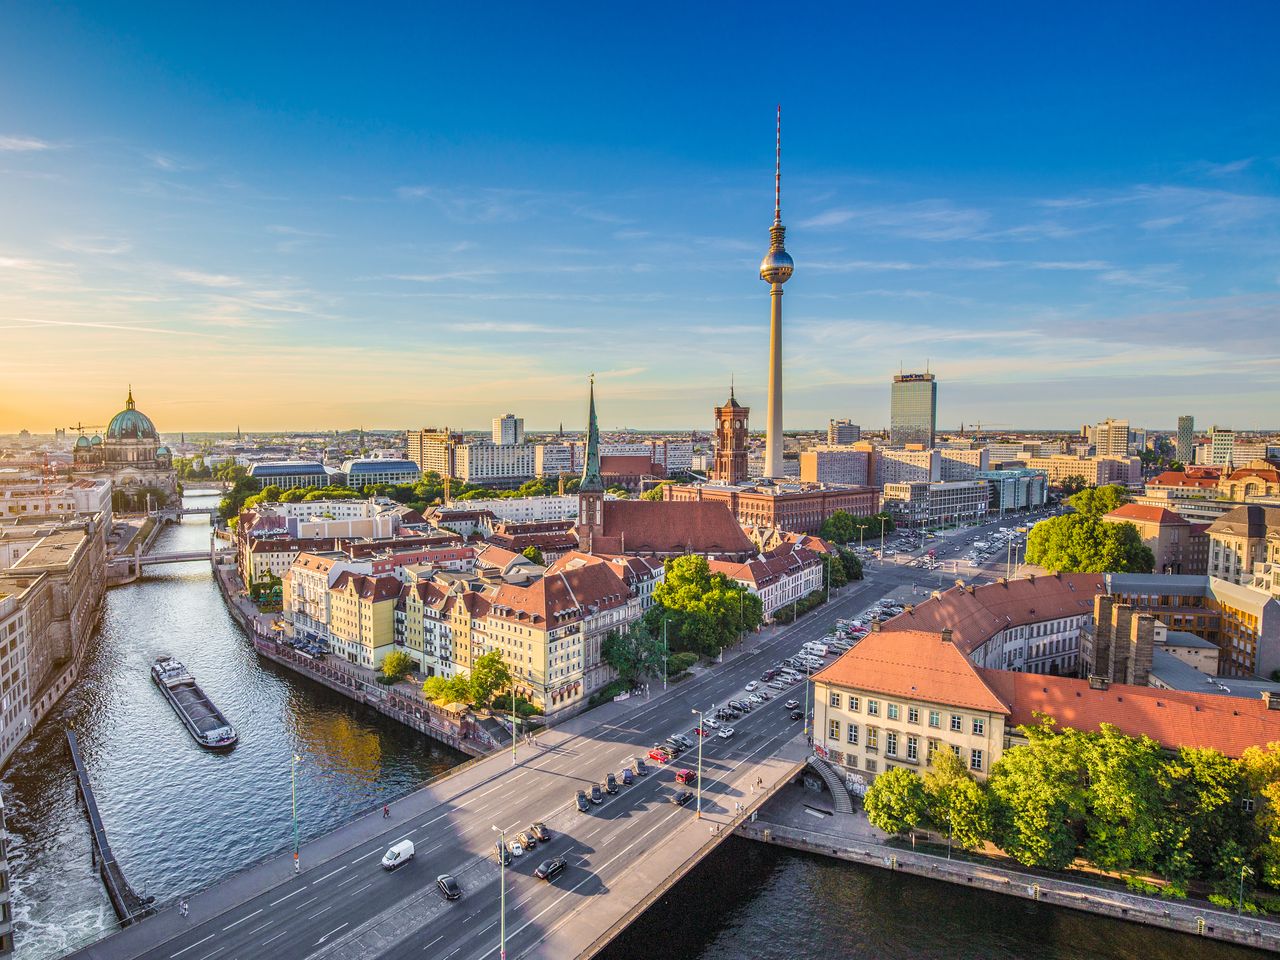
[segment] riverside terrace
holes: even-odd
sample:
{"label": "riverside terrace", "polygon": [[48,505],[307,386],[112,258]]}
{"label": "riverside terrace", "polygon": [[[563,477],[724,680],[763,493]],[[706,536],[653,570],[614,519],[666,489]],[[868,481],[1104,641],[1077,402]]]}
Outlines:
{"label": "riverside terrace", "polygon": [[[584,815],[574,805],[576,790],[590,787],[672,733],[689,733],[695,720],[690,711],[724,703],[772,662],[825,633],[834,618],[855,613],[885,592],[885,583],[870,581],[847,588],[829,605],[790,628],[756,636],[726,662],[655,697],[608,704],[543,733],[536,748],[521,748],[515,765],[507,752],[481,759],[393,804],[389,822],[378,811],[303,846],[301,876],[293,875],[290,853],[281,854],[190,897],[190,914],[182,918],[175,906],[72,955],[83,960],[231,960],[269,955],[275,960],[309,957],[498,957],[501,930],[499,869],[493,854],[496,826],[515,833],[541,818],[554,839],[515,861],[506,873],[506,927],[508,956],[590,957],[696,861],[773,788],[791,779],[808,752],[801,725],[782,704],[789,696],[804,699],[800,686],[739,719],[734,738],[704,740],[701,821],[693,807],[673,804],[675,770],[698,763],[694,751],[642,778]],[[415,860],[391,874],[380,869],[379,858],[393,842],[407,838],[417,846]],[[543,858],[565,856],[569,866],[552,884],[534,879],[531,872]],[[462,900],[445,903],[435,891],[435,876],[452,873],[462,886]]]}

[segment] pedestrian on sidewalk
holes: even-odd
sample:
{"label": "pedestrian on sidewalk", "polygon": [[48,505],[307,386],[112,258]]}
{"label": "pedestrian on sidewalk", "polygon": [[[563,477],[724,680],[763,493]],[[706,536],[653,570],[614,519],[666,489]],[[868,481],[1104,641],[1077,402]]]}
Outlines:
{"label": "pedestrian on sidewalk", "polygon": [[179,900],[179,906],[180,916],[185,917],[188,915],[188,903],[185,898]]}
{"label": "pedestrian on sidewalk", "polygon": [[389,810],[389,805],[384,804],[383,811],[383,818],[389,818],[390,815]]}

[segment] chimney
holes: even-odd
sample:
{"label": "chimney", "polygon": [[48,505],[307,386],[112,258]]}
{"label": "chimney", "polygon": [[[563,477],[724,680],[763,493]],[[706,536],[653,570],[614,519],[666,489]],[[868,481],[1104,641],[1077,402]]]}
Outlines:
{"label": "chimney", "polygon": [[1029,573],[1028,578],[1031,583],[1034,583],[1036,578],[1036,573]]}
{"label": "chimney", "polygon": [[949,627],[944,627],[940,632],[942,642],[949,644],[953,642],[953,630]]}
{"label": "chimney", "polygon": [[998,577],[997,583],[1003,586],[1007,586],[1009,580],[1005,577]]}
{"label": "chimney", "polygon": [[871,627],[872,632],[881,632],[881,622],[877,620],[872,622]]}
{"label": "chimney", "polygon": [[1269,710],[1280,710],[1280,697],[1268,691],[1264,691],[1261,695],[1263,701]]}
{"label": "chimney", "polygon": [[903,613],[909,615],[913,612],[914,608],[914,604],[908,604],[904,606]]}
{"label": "chimney", "polygon": [[1108,677],[1096,675],[1091,675],[1087,678],[1090,689],[1104,691],[1108,689],[1111,681]]}

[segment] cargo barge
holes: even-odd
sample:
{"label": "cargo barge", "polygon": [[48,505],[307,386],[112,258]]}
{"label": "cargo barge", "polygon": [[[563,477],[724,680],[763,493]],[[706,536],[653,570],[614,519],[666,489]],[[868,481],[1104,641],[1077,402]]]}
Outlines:
{"label": "cargo barge", "polygon": [[184,665],[174,658],[161,656],[155,661],[151,669],[153,679],[198,744],[210,750],[220,750],[232,748],[238,740],[236,731],[196,683],[194,678]]}

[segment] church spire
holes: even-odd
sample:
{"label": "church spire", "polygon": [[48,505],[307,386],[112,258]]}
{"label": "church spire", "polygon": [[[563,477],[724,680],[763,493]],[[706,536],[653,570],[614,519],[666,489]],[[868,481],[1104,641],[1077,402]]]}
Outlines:
{"label": "church spire", "polygon": [[590,376],[588,440],[583,472],[579,489],[588,492],[603,491],[604,487],[600,471],[599,434],[594,398],[594,374]]}
{"label": "church spire", "polygon": [[128,392],[126,404],[126,409],[130,410],[135,409],[135,403],[132,396],[131,383],[128,387]]}

